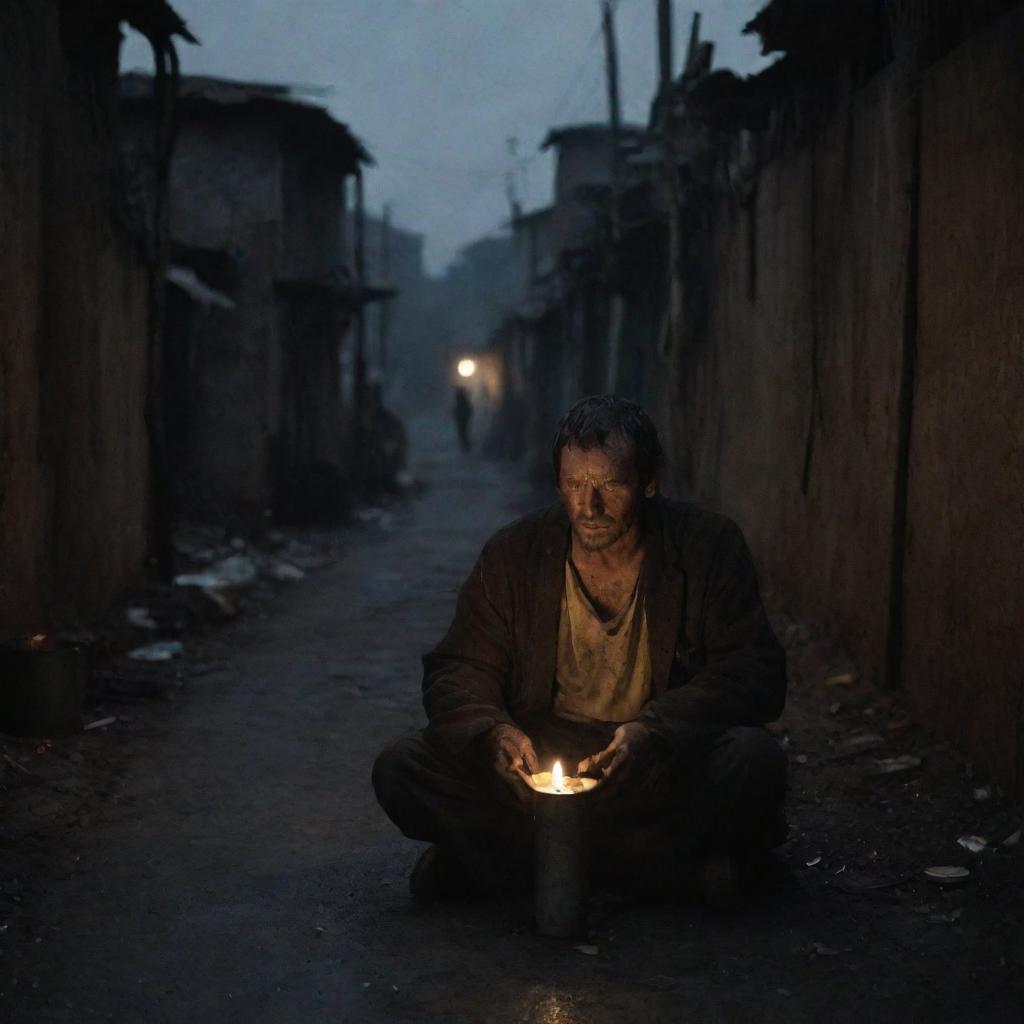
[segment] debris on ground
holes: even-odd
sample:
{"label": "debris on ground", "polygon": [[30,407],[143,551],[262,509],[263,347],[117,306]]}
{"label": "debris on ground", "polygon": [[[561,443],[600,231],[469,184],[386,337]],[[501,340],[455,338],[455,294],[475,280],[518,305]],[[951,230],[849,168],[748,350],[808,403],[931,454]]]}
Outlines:
{"label": "debris on ground", "polygon": [[987,848],[988,842],[985,838],[974,835],[966,835],[958,837],[957,844],[973,853],[978,853]]}
{"label": "debris on ground", "polygon": [[828,687],[850,686],[857,682],[859,678],[859,673],[855,670],[843,670],[831,674],[826,677],[823,684]]}
{"label": "debris on ground", "polygon": [[876,733],[866,732],[868,733],[857,733],[847,736],[845,740],[836,747],[836,757],[845,757],[858,754],[878,747],[883,745],[884,741],[883,737]]}
{"label": "debris on ground", "polygon": [[137,628],[148,630],[157,630],[158,624],[152,616],[147,608],[138,606],[130,606],[125,609],[125,617],[129,624]]}
{"label": "debris on ground", "polygon": [[117,716],[109,716],[91,722],[83,726],[83,732],[86,732],[107,727],[117,722]]}
{"label": "debris on ground", "polygon": [[304,571],[296,566],[286,562],[275,562],[270,565],[266,571],[266,575],[272,579],[279,582],[290,582],[304,579],[306,575]]}
{"label": "debris on ground", "polygon": [[941,885],[951,885],[960,884],[970,879],[971,873],[968,869],[960,866],[941,865],[925,868],[924,875],[928,880]]}
{"label": "debris on ground", "polygon": [[875,759],[875,768],[872,774],[879,775],[890,775],[904,772],[920,766],[923,759],[915,755],[905,754],[889,758]]}
{"label": "debris on ground", "polygon": [[136,648],[128,652],[128,657],[136,661],[155,662],[168,661],[182,656],[184,652],[184,647],[181,641],[170,640],[168,641],[161,641],[148,645]]}

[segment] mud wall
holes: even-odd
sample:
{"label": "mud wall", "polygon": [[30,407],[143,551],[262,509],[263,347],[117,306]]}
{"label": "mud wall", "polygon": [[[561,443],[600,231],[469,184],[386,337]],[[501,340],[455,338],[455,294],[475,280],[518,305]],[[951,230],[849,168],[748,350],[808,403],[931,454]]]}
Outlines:
{"label": "mud wall", "polygon": [[[1024,224],[1024,140],[1018,120],[1024,21],[1018,12],[977,35],[925,72],[920,111],[905,71],[894,64],[849,98],[812,140],[785,148],[762,168],[750,199],[720,193],[709,216],[707,324],[691,323],[663,381],[669,391],[653,403],[672,425],[673,487],[726,511],[741,523],[771,584],[784,594],[793,613],[840,637],[869,679],[906,688],[923,718],[959,740],[1008,785],[1020,780],[1024,638],[1024,495],[1022,322],[1024,301],[1019,242]],[[912,430],[909,461],[900,458],[900,383],[905,351],[910,352]],[[909,485],[906,534],[896,513],[899,480]],[[902,601],[903,631],[892,638],[899,663],[889,656],[890,622]],[[920,175],[918,245],[910,220],[917,170]],[[894,553],[905,556],[905,575],[894,572]],[[920,128],[920,166],[914,162],[914,137]]]}
{"label": "mud wall", "polygon": [[0,635],[11,636],[91,617],[141,574],[146,541],[147,455],[144,419],[148,286],[137,243],[118,195],[116,151],[102,100],[102,75],[70,64],[61,47],[58,5],[50,0],[22,0],[0,6],[0,303]]}

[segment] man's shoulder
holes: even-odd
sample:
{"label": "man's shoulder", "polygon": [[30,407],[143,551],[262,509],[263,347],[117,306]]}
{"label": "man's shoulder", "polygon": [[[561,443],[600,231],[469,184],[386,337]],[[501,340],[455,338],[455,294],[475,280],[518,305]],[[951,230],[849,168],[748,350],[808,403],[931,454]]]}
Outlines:
{"label": "man's shoulder", "polygon": [[556,502],[527,513],[502,527],[493,534],[484,545],[484,552],[497,555],[521,556],[533,550],[563,542],[568,525],[567,519],[560,503]]}
{"label": "man's shoulder", "polygon": [[725,538],[743,537],[740,529],[734,520],[723,514],[688,500],[658,497],[658,507],[664,531],[667,537],[681,553],[693,553],[700,550],[712,550]]}

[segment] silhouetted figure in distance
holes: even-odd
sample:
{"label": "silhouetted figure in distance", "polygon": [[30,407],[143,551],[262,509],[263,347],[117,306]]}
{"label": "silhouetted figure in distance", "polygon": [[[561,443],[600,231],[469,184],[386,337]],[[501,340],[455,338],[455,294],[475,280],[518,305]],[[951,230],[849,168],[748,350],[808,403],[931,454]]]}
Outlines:
{"label": "silhouetted figure in distance", "polygon": [[473,407],[466,388],[458,385],[455,389],[455,397],[453,411],[460,445],[463,451],[468,453],[471,447],[470,434],[470,426],[473,414]]}

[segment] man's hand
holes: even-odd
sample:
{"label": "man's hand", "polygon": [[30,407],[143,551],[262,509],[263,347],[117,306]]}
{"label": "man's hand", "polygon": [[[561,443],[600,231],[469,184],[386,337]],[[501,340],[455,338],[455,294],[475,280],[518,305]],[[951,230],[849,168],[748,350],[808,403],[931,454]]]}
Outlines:
{"label": "man's hand", "polygon": [[607,747],[580,762],[577,769],[578,775],[600,773],[606,781],[614,774],[623,774],[652,748],[655,738],[654,733],[645,725],[637,720],[623,724],[618,727]]}
{"label": "man's hand", "polygon": [[537,774],[540,769],[538,759],[531,740],[523,731],[512,725],[505,723],[501,723],[492,728],[485,736],[485,747],[490,761],[498,775],[511,785],[516,786],[521,780],[521,774]]}

